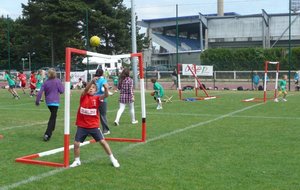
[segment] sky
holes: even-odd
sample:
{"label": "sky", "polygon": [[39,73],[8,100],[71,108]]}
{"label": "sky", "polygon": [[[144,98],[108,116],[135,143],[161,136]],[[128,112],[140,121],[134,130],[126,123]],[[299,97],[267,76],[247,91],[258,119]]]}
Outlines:
{"label": "sky", "polygon": [[[146,19],[150,19],[170,17],[176,17],[176,4],[178,4],[178,16],[185,16],[198,15],[199,12],[203,14],[208,14],[217,13],[217,0],[133,0],[135,5],[136,13],[138,17],[138,20]],[[289,0],[224,0],[224,12],[235,12],[242,15],[253,14],[260,14],[263,8],[267,13],[289,13]],[[8,16],[14,19],[21,15],[22,13],[21,3],[27,4],[28,0],[0,0],[0,15]],[[122,0],[127,7],[131,7],[131,0]]]}

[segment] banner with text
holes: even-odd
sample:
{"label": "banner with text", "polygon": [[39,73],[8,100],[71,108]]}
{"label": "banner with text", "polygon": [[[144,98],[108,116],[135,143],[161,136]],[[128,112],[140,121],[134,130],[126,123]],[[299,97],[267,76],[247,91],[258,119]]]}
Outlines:
{"label": "banner with text", "polygon": [[196,76],[213,76],[213,66],[202,65],[186,64],[182,64],[182,74],[184,75],[193,76],[192,71],[191,73],[191,69],[194,73],[195,71],[195,66],[196,68]]}

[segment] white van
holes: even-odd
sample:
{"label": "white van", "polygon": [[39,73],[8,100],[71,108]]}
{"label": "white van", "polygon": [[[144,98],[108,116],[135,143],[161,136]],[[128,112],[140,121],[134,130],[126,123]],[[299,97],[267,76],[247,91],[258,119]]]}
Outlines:
{"label": "white van", "polygon": [[111,75],[115,75],[117,71],[120,72],[122,68],[122,63],[130,64],[130,60],[128,59],[122,59],[114,58],[110,59],[95,57],[88,57],[84,58],[82,62],[83,64],[87,64],[87,60],[88,61],[89,67],[89,74],[93,77],[97,69],[101,68],[102,69],[105,71],[107,69],[110,74]]}

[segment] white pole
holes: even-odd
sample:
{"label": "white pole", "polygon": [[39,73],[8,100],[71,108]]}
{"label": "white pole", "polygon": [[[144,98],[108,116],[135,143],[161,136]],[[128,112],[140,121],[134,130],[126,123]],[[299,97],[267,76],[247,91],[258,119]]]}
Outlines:
{"label": "white pole", "polygon": [[[131,20],[132,26],[131,24],[132,40],[132,53],[137,53],[136,36],[136,20],[135,9],[135,5],[134,0],[131,0]],[[134,89],[136,89],[138,80],[137,75],[137,57],[133,57],[132,61],[133,63],[133,75],[134,85]]]}

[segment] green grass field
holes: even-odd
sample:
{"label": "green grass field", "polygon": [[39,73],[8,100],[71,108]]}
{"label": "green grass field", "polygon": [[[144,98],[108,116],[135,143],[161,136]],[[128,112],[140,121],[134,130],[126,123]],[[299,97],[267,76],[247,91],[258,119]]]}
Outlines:
{"label": "green grass field", "polygon": [[[147,130],[147,143],[109,142],[115,156],[122,166],[118,169],[112,167],[108,158],[99,144],[91,144],[81,148],[81,166],[69,169],[18,163],[14,162],[16,158],[58,148],[63,146],[64,105],[64,99],[62,95],[62,104],[59,110],[56,129],[50,141],[45,143],[42,139],[50,113],[43,102],[39,107],[34,105],[34,100],[26,95],[22,95],[20,100],[13,100],[7,91],[2,89],[0,93],[0,134],[5,136],[0,141],[0,156],[1,160],[0,169],[0,190],[17,189],[22,190],[55,189],[72,190],[76,189],[149,190],[157,189],[168,190],[206,190],[259,189],[283,190],[300,189],[300,137],[299,117],[300,109],[299,105],[300,93],[290,91],[287,102],[245,103],[240,100],[255,97],[262,97],[262,92],[240,91],[209,91],[210,95],[215,95],[220,97],[212,100],[189,102],[178,100],[177,91],[166,91],[167,96],[174,95],[172,103],[164,104],[163,110],[156,110],[156,105],[149,93],[146,94]],[[118,107],[118,94],[109,98],[108,118],[111,130],[109,137],[118,137],[141,138],[141,125],[131,125],[127,107],[120,121],[120,126],[112,126]],[[73,142],[74,135],[76,128],[74,124],[79,99],[80,91],[72,91],[71,102],[71,142]],[[63,154],[60,153],[41,158],[41,160],[63,163]],[[136,91],[136,116],[141,124],[140,94]],[[185,97],[193,97],[192,92],[185,92]],[[73,150],[71,150],[70,161],[73,162]]]}

